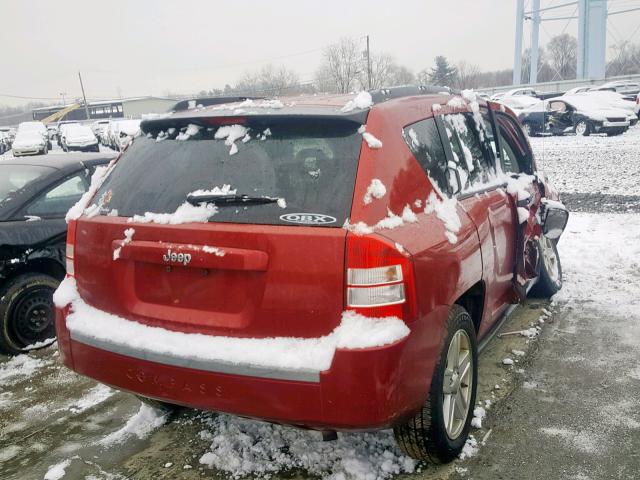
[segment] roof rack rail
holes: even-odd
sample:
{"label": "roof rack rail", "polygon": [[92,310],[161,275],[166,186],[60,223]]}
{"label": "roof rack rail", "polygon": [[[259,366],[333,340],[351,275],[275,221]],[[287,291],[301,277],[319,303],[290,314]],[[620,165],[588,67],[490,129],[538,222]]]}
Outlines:
{"label": "roof rack rail", "polygon": [[245,96],[215,96],[211,97],[198,97],[182,100],[176,103],[171,110],[175,112],[189,109],[189,105],[200,106],[206,107],[207,106],[218,105],[228,103],[232,103],[241,102],[250,99],[252,100],[264,98],[265,97]]}
{"label": "roof rack rail", "polygon": [[436,94],[446,93],[451,94],[460,92],[449,87],[432,85],[405,85],[403,86],[397,86],[386,88],[382,88],[368,91],[372,97],[373,102],[376,103],[382,102],[388,100],[417,95]]}

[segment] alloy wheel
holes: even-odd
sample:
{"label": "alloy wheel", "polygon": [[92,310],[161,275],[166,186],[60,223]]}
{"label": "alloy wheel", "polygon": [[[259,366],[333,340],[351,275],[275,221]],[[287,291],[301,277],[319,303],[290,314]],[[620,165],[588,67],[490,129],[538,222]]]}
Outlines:
{"label": "alloy wheel", "polygon": [[459,437],[464,428],[470,407],[470,399],[473,388],[473,361],[470,338],[465,330],[459,329],[453,336],[448,350],[443,381],[443,413],[445,429],[448,437],[453,440]]}

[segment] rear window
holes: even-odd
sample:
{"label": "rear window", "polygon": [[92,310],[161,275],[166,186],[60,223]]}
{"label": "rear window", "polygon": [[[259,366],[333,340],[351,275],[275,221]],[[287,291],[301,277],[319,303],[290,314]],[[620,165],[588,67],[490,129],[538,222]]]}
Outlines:
{"label": "rear window", "polygon": [[[278,203],[237,205],[217,204],[218,212],[209,219],[214,222],[294,225],[314,216],[296,218],[295,214],[319,214],[323,225],[341,227],[349,216],[362,137],[357,132],[358,124],[345,121],[321,119],[298,119],[294,121],[275,120],[268,122],[231,126],[194,126],[175,128],[167,126],[137,138],[125,152],[95,197],[104,201],[99,213],[130,217],[147,213],[172,213],[187,200],[188,194],[200,190],[224,189],[225,184],[238,195],[284,199]],[[225,128],[227,132],[233,128],[233,143],[229,137],[217,139]]]}

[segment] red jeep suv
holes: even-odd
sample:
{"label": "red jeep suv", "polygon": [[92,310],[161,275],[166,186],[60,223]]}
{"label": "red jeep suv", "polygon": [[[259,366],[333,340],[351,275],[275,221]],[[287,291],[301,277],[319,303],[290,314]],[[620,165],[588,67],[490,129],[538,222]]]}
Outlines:
{"label": "red jeep suv", "polygon": [[499,105],[477,100],[472,91],[454,95],[433,87],[401,87],[351,95],[298,97],[278,100],[248,99],[220,105],[196,105],[143,121],[141,134],[111,165],[95,174],[90,192],[68,213],[67,275],[56,295],[58,344],[65,364],[77,372],[152,401],[224,412],[328,432],[393,428],[401,449],[412,457],[446,463],[460,453],[468,435],[476,393],[478,349],[533,285],[544,295],[554,294],[562,284],[556,243],[569,215],[536,167],[530,146],[514,114]]}

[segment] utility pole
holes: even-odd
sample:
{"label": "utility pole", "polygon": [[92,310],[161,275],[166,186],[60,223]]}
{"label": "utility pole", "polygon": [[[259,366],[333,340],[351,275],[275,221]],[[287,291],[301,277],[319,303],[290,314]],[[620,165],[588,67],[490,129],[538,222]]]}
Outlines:
{"label": "utility pole", "polygon": [[517,0],[516,19],[515,45],[514,58],[514,63],[512,83],[514,86],[522,83],[521,73],[522,69],[522,53],[523,33],[524,11],[524,0]]}
{"label": "utility pole", "polygon": [[88,106],[87,102],[84,88],[80,72],[78,72],[79,79],[83,96],[85,109],[86,117],[87,120],[91,119],[90,118]]}
{"label": "utility pole", "polygon": [[539,48],[539,29],[541,21],[540,14],[540,0],[533,0],[531,33],[530,64],[530,76],[529,83],[533,84],[537,83]]}
{"label": "utility pole", "polygon": [[60,92],[59,94],[62,98],[63,105],[66,105],[66,101],[65,97],[67,93],[65,92]]}
{"label": "utility pole", "polygon": [[369,35],[367,35],[366,38],[366,48],[367,64],[368,86],[369,89],[372,89],[371,73],[370,52],[370,48]]}

